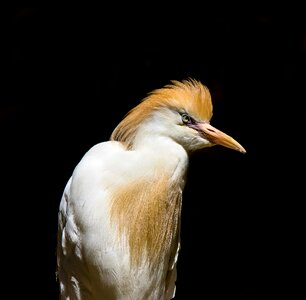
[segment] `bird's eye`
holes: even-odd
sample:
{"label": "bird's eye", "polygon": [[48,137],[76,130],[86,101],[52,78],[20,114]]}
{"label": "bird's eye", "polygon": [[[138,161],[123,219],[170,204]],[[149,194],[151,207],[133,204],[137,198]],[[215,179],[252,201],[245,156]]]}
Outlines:
{"label": "bird's eye", "polygon": [[185,113],[184,113],[181,115],[182,121],[185,125],[186,124],[190,123],[191,119],[189,115]]}

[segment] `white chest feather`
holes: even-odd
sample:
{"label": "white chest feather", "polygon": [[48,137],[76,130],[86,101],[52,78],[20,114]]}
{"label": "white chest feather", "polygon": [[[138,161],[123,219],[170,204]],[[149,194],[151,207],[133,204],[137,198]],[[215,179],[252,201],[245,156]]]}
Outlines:
{"label": "white chest feather", "polygon": [[97,145],[86,154],[75,170],[71,179],[67,186],[60,206],[59,239],[58,253],[59,276],[62,283],[63,294],[80,299],[109,299],[170,299],[174,289],[175,267],[172,263],[177,254],[179,241],[179,224],[181,204],[181,194],[184,183],[184,176],[188,162],[187,155],[181,146],[171,144],[173,150],[169,151],[169,141],[162,142],[136,151],[126,151],[119,143],[109,142]]}

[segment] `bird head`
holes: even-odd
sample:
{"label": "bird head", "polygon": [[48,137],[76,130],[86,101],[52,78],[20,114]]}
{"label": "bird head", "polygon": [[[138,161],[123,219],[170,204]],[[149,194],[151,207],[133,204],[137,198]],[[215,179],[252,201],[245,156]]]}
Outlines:
{"label": "bird head", "polygon": [[210,92],[207,87],[200,82],[193,79],[180,81],[171,81],[171,84],[166,85],[162,88],[153,91],[128,113],[115,129],[112,134],[111,139],[123,142],[129,149],[136,149],[139,145],[144,144],[152,137],[161,139],[168,138],[183,146],[187,152],[190,152],[215,145],[220,145],[243,153],[247,152],[235,139],[209,124],[212,116],[212,104]]}

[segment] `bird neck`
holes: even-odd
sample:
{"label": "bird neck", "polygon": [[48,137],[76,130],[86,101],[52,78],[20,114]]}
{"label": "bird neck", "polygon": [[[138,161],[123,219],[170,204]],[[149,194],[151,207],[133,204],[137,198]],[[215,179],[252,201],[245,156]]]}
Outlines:
{"label": "bird neck", "polygon": [[149,176],[155,177],[154,173],[158,177],[162,174],[167,174],[172,182],[176,182],[179,183],[180,187],[183,188],[185,183],[185,176],[188,166],[189,159],[187,153],[183,147],[179,144],[174,141],[170,138],[166,137],[155,136],[151,136],[148,138],[142,139],[140,144],[135,144],[135,151],[138,152],[144,172],[149,172]]}

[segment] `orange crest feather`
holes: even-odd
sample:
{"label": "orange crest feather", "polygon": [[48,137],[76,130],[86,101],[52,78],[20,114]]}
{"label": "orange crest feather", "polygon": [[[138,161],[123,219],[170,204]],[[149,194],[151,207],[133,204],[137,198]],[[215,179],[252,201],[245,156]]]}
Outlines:
{"label": "orange crest feather", "polygon": [[151,115],[153,111],[166,107],[176,108],[178,110],[184,110],[196,119],[203,121],[209,121],[212,116],[212,104],[210,92],[207,87],[200,82],[193,79],[189,79],[187,80],[179,81],[173,80],[170,84],[166,85],[162,88],[154,90],[126,115],[124,119],[120,122],[111,135],[111,140],[119,141],[125,144],[129,150],[132,147],[135,135],[140,124]]}

